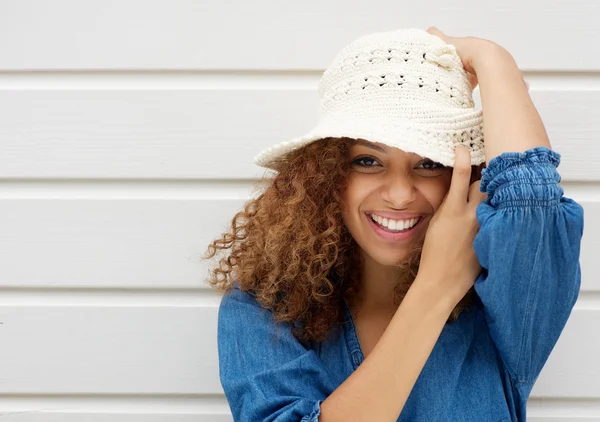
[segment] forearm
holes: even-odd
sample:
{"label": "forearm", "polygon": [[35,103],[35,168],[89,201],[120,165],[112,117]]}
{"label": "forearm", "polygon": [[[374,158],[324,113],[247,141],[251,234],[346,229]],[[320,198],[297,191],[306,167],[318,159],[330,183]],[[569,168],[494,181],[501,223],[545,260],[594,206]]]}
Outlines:
{"label": "forearm", "polygon": [[321,404],[320,422],[351,421],[388,422],[398,418],[415,383],[427,360],[453,308],[449,301],[440,297],[428,287],[423,287],[415,283],[409,290],[381,338],[362,364]]}
{"label": "forearm", "polygon": [[523,81],[522,75],[513,58],[506,50],[499,46],[489,47],[474,60],[473,65],[478,78],[484,119],[484,141],[485,153],[487,162],[505,152],[523,152],[529,149],[541,146],[551,148],[547,134],[542,121],[530,97],[528,90]]}

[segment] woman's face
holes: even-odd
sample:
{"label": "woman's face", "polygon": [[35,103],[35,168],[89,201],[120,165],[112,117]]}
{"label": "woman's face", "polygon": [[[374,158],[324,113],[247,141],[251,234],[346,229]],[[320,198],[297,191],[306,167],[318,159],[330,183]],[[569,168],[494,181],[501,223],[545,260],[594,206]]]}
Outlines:
{"label": "woman's face", "polygon": [[412,246],[422,243],[431,218],[442,202],[450,186],[452,168],[443,166],[413,153],[409,153],[380,143],[373,143],[363,140],[356,140],[350,151],[351,168],[347,187],[342,195],[346,203],[342,210],[344,223],[364,253],[377,263],[386,266],[399,265],[408,255]]}

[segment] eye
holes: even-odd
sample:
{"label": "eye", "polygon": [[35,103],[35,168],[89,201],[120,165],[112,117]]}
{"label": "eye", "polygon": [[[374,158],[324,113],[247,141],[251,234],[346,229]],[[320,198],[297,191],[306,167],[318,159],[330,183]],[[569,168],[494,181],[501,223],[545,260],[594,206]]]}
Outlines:
{"label": "eye", "polygon": [[419,169],[429,170],[431,171],[436,170],[445,169],[446,167],[440,163],[434,161],[426,158],[419,163],[416,168]]}
{"label": "eye", "polygon": [[368,156],[362,156],[364,157],[359,157],[353,160],[351,164],[356,165],[362,167],[370,168],[371,167],[376,167],[373,165],[368,163],[378,163],[378,162],[374,157]]}

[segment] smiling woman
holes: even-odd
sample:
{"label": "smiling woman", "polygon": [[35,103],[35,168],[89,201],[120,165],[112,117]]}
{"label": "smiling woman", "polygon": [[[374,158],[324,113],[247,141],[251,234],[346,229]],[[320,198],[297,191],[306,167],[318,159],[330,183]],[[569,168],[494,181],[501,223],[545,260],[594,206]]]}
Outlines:
{"label": "smiling woman", "polygon": [[[440,205],[450,186],[451,176],[451,168],[436,163],[412,153],[408,153],[396,148],[387,149],[382,145],[363,142],[352,145],[350,152],[352,166],[347,187],[342,195],[344,223],[364,252],[380,247],[375,255],[381,257],[382,265],[390,269],[402,262],[408,253],[411,243],[422,243],[429,221]],[[390,279],[390,274],[378,274],[377,279]],[[401,230],[396,229],[396,220],[402,225]],[[373,216],[380,217],[381,223],[375,218],[364,218]],[[423,166],[427,163],[431,164],[428,169]],[[387,294],[388,300],[393,296]],[[381,289],[384,297],[386,292]]]}
{"label": "smiling woman", "polygon": [[[378,268],[386,273],[376,285],[378,291],[384,293],[385,303],[379,303],[383,312],[397,307],[408,290],[417,272],[421,247],[426,230],[434,210],[427,197],[438,206],[449,187],[452,168],[429,170],[418,168],[423,159],[392,147],[386,159],[380,158],[390,169],[383,169],[374,156],[368,169],[363,170],[355,161],[374,149],[364,146],[369,145],[387,153],[382,145],[348,138],[327,138],[289,153],[276,176],[270,182],[270,187],[258,198],[247,203],[245,209],[234,217],[231,233],[209,245],[213,256],[220,250],[231,248],[228,260],[221,260],[221,266],[214,269],[214,278],[208,281],[225,293],[236,287],[251,291],[262,306],[271,310],[277,322],[295,323],[293,331],[300,339],[324,341],[327,335],[345,317],[340,302],[344,300],[358,313],[359,295],[363,294],[364,282],[360,280],[360,270],[373,255],[379,261]],[[404,242],[386,242],[379,225],[373,224],[369,214],[377,210],[388,226],[391,214],[398,215],[398,211],[385,210],[382,206],[368,208],[359,197],[367,192],[363,178],[369,179],[381,189],[381,177],[393,180],[391,190],[402,194],[406,190],[396,184],[416,181],[418,213],[413,200],[401,207],[413,210],[400,212],[420,217],[413,231],[390,235],[407,237]],[[449,316],[451,322],[465,307],[461,302]],[[381,199],[374,197],[373,205],[381,203]],[[418,167],[412,171],[408,166]]]}
{"label": "smiling woman", "polygon": [[[378,143],[358,139],[351,140],[348,159],[351,163],[340,202],[343,223],[357,244],[362,264],[363,272],[360,284],[360,306],[350,299],[352,311],[359,307],[386,312],[396,310],[413,279],[405,279],[406,273],[401,267],[411,253],[418,255],[431,219],[440,206],[451,184],[452,168],[412,153]],[[474,166],[473,177],[480,175],[479,166]],[[452,317],[455,318],[462,308],[460,305]],[[417,275],[414,269],[410,274]]]}
{"label": "smiling woman", "polygon": [[[426,31],[409,29],[365,35],[341,50],[320,81],[321,113],[318,124],[304,136],[269,147],[256,157],[257,164],[275,170],[263,193],[232,218],[231,230],[210,244],[205,259],[227,252],[214,268],[209,283],[224,294],[219,310],[218,342],[221,383],[236,421],[418,421],[443,420],[502,421],[526,420],[526,400],[566,323],[580,288],[579,251],[583,227],[583,208],[563,194],[557,169],[561,156],[550,149],[542,128],[529,127],[540,119],[513,117],[514,110],[533,112],[527,90],[504,50],[484,40],[474,41],[487,56],[483,68],[492,72],[468,76],[455,47]],[[503,127],[512,132],[519,121],[528,137],[511,152],[498,144]],[[489,122],[484,148],[481,110],[475,110],[470,92],[478,78]],[[485,161],[489,146],[493,160]],[[474,51],[464,44],[460,51]],[[498,124],[504,119],[512,125]]]}

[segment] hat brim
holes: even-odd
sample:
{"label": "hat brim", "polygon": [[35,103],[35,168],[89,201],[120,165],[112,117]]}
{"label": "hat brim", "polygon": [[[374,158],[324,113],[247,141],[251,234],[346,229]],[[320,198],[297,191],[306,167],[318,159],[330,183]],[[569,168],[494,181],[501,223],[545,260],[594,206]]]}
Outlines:
{"label": "hat brim", "polygon": [[471,150],[471,165],[478,165],[485,162],[482,128],[482,114],[477,112],[461,123],[454,122],[454,130],[439,130],[434,127],[415,124],[415,122],[399,121],[392,123],[366,122],[340,123],[322,121],[308,132],[303,135],[270,147],[260,152],[254,159],[255,163],[262,167],[275,169],[275,161],[285,155],[314,141],[329,137],[340,138],[364,139],[373,142],[380,143],[428,158],[443,165],[453,167],[455,158],[454,147],[461,145]]}

